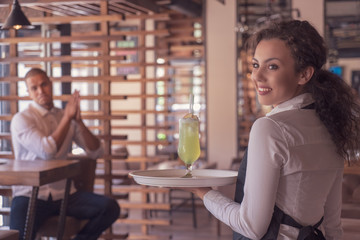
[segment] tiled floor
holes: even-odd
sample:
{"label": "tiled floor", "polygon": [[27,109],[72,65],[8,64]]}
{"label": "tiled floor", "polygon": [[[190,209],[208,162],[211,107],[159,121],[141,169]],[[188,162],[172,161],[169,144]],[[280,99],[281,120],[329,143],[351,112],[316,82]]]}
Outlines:
{"label": "tiled floor", "polygon": [[[164,218],[168,217],[172,219],[172,224],[169,226],[153,226],[149,228],[149,234],[155,239],[163,240],[167,239],[176,240],[232,240],[232,233],[231,229],[222,223],[220,223],[213,217],[212,217],[204,207],[198,207],[196,211],[197,217],[197,228],[193,228],[192,214],[185,211],[174,211],[171,217],[168,212],[157,212],[158,216]],[[344,234],[342,240],[356,240],[360,239],[360,219],[343,219]],[[115,224],[115,232],[123,233],[128,231],[129,235],[129,240],[134,239],[141,239],[141,230],[139,226],[125,227],[123,224]]]}
{"label": "tiled floor", "polygon": [[[228,240],[232,239],[232,233],[230,229],[226,226],[221,223],[221,224],[213,217],[212,217],[204,207],[197,207],[196,212],[197,227],[195,229],[193,225],[192,214],[184,209],[180,211],[174,211],[170,217],[169,212],[160,211],[156,213],[158,218],[168,218],[172,219],[172,224],[169,226],[151,226],[149,229],[149,233],[154,239],[158,239],[187,240]],[[119,233],[129,232],[129,239],[141,239],[140,234],[141,236],[141,227],[132,225],[132,227],[127,226],[127,228],[120,225],[115,226],[115,231]],[[218,223],[220,226],[218,229]]]}
{"label": "tiled floor", "polygon": [[[181,211],[173,212],[172,217],[170,216],[168,212],[158,212],[159,217],[171,217],[173,223],[169,226],[154,226],[150,227],[149,232],[150,235],[154,236],[154,239],[190,240],[232,240],[232,233],[231,229],[222,223],[219,223],[214,217],[212,217],[204,207],[198,207],[196,211],[197,217],[197,228],[193,228],[192,214],[185,211]],[[360,239],[360,220],[348,219],[343,219],[344,233],[342,240],[356,240]],[[130,236],[134,234],[136,235],[140,234],[140,228],[132,228],[125,231],[129,231],[130,235],[129,239],[136,239]],[[218,226],[220,224],[220,232]]]}
{"label": "tiled floor", "polygon": [[173,213],[173,221],[171,227],[161,227],[157,226],[152,228],[150,232],[156,234],[172,235],[172,240],[188,240],[192,239],[201,240],[201,239],[208,240],[228,240],[232,239],[232,231],[226,226],[219,222],[213,217],[210,215],[206,209],[202,207],[198,207],[196,211],[197,217],[197,227],[195,228],[193,227],[192,214],[188,212],[178,211]]}

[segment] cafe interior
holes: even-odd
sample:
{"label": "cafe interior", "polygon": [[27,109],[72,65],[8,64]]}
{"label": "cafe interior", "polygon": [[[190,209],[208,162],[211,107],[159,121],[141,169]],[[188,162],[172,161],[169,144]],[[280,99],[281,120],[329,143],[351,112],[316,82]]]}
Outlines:
{"label": "cafe interior", "polygon": [[[199,118],[200,156],[192,167],[202,169],[237,170],[247,144],[252,123],[272,109],[259,105],[250,77],[250,70],[244,44],[250,35],[271,21],[280,21],[294,19],[306,20],[313,24],[324,38],[329,48],[327,68],[340,76],[360,94],[360,0],[112,0],[0,0],[0,157],[5,162],[14,160],[11,138],[10,123],[14,114],[25,109],[31,101],[24,82],[24,76],[29,69],[35,67],[45,70],[53,83],[54,105],[60,108],[64,106],[70,94],[76,90],[81,90],[81,115],[89,129],[101,140],[104,146],[104,154],[101,158],[88,160],[82,149],[74,144],[69,160],[81,163],[81,169],[72,180],[80,187],[115,198],[122,209],[119,219],[102,235],[101,239],[232,239],[231,229],[208,214],[201,200],[188,192],[166,188],[138,184],[129,173],[153,169],[183,169],[184,165],[178,156],[177,149],[179,138],[179,120],[191,110]],[[356,166],[345,167],[343,186],[343,198],[342,219],[345,239],[357,239],[360,235],[360,168]],[[0,239],[18,239],[16,232],[9,230],[9,215],[11,203],[11,183],[4,181],[0,188]],[[81,221],[67,217],[60,237],[57,231],[58,219],[50,219],[37,235],[37,239],[67,239],[83,225]],[[235,183],[217,188],[233,198]],[[18,173],[17,178],[24,178]]]}

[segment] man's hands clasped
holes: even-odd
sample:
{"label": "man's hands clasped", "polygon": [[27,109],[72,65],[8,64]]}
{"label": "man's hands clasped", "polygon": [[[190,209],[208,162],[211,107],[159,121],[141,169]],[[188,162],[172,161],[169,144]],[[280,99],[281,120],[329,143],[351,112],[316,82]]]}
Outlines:
{"label": "man's hands clasped", "polygon": [[65,108],[65,116],[72,120],[73,119],[77,121],[81,121],[80,101],[80,94],[78,90],[75,90],[73,94],[70,97]]}

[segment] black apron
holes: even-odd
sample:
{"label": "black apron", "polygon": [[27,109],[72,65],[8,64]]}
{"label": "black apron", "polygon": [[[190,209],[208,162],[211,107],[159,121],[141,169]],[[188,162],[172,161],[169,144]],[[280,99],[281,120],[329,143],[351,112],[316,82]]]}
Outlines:
{"label": "black apron", "polygon": [[[313,226],[307,226],[305,227],[296,222],[293,218],[286,214],[279,208],[275,204],[273,215],[268,229],[265,235],[260,239],[265,240],[276,240],[279,232],[280,224],[285,224],[300,229],[299,234],[297,240],[304,240],[321,239],[326,240],[322,233],[318,228],[322,224],[323,218],[317,223]],[[236,184],[235,202],[241,203],[243,199],[244,195],[244,187],[246,174],[247,158],[247,149],[246,149],[238,171],[238,176]],[[233,234],[233,240],[252,240],[234,231]],[[309,105],[302,109],[314,109],[314,104]]]}

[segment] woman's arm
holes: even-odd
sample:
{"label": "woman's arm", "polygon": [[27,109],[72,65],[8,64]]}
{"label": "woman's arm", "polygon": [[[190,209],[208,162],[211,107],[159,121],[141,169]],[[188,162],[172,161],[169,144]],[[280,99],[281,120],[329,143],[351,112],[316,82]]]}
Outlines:
{"label": "woman's arm", "polygon": [[206,189],[199,189],[196,193],[203,197],[206,208],[217,218],[229,226],[235,231],[251,239],[259,239],[266,233],[272,217],[280,174],[280,170],[283,164],[287,151],[287,146],[279,126],[269,118],[263,118],[256,121],[253,126],[251,131],[248,152],[248,160],[243,202],[240,204],[224,196],[218,191]]}

